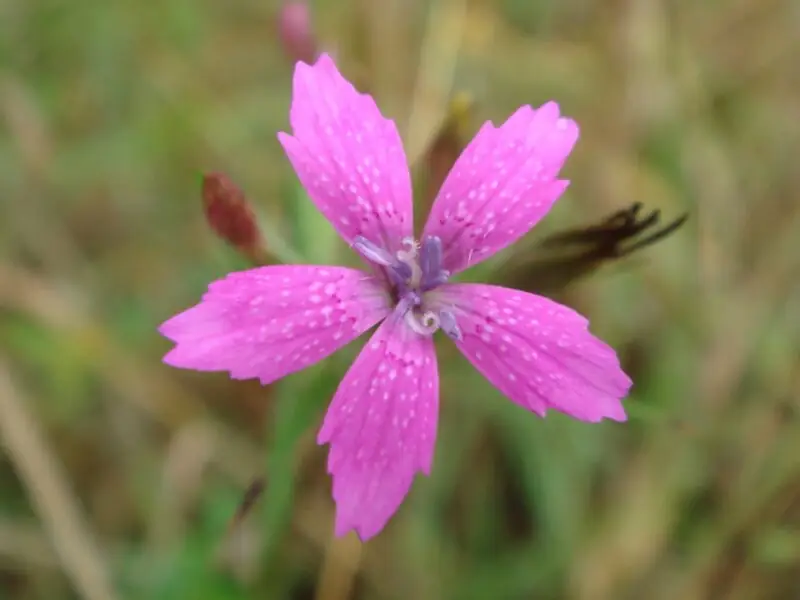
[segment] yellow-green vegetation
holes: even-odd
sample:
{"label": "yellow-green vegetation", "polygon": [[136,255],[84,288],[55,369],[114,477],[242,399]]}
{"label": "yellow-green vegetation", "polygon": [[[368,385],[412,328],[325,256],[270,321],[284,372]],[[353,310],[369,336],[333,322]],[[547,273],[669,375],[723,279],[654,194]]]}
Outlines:
{"label": "yellow-green vegetation", "polygon": [[[398,121],[413,162],[422,204],[429,201],[430,147],[441,127],[470,136],[484,119],[503,120],[519,105],[554,100],[581,125],[582,136],[563,173],[573,184],[541,228],[499,260],[524,252],[544,233],[593,222],[638,200],[670,219],[688,210],[690,221],[674,235],[563,290],[558,297],[590,317],[595,332],[616,347],[636,386],[626,404],[629,423],[585,424],[554,413],[542,421],[505,400],[443,341],[440,431],[432,477],[420,477],[402,508],[380,536],[363,546],[354,538],[333,539],[333,509],[323,450],[313,440],[327,402],[359,343],[317,367],[271,386],[167,368],[159,360],[170,344],[156,333],[157,324],[196,301],[210,280],[249,264],[213,235],[204,220],[200,188],[203,173],[224,171],[252,201],[275,259],[343,262],[349,252],[308,203],[275,137],[287,127],[292,66],[279,42],[276,1],[8,0],[0,5],[0,440],[0,599],[35,600],[189,599],[551,600],[791,599],[800,595],[800,152],[800,14],[795,3],[772,0],[691,1],[481,0],[318,0],[311,5],[319,47],[335,53],[341,69]],[[231,523],[248,485],[264,475],[265,491],[248,515]]]}

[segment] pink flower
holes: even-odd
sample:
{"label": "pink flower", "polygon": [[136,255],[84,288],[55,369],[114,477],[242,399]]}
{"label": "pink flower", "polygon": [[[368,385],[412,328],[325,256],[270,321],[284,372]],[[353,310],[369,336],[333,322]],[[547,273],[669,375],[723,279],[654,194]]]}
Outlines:
{"label": "pink flower", "polygon": [[626,420],[621,401],[633,383],[621,369],[615,351],[589,333],[587,320],[572,310],[543,297],[497,286],[448,282],[451,277],[513,243],[541,219],[567,187],[567,181],[555,178],[579,136],[575,122],[560,116],[557,104],[520,108],[499,128],[487,122],[458,159],[438,195],[421,237],[413,239],[411,182],[401,141],[394,123],[382,116],[371,96],[359,94],[325,54],[312,66],[301,63],[296,66],[290,119],[294,135],[279,133],[279,140],[313,201],[340,234],[366,260],[368,271],[328,266],[270,266],[234,273],[212,284],[200,303],[164,323],[159,331],[177,344],[164,358],[167,365],[204,371],[227,371],[235,379],[259,378],[264,385],[318,362],[380,322],[379,327],[340,383],[318,435],[318,443],[330,445],[328,468],[333,478],[337,536],[354,529],[364,541],[380,532],[405,497],[418,470],[428,474],[432,464],[438,412],[438,371],[432,336],[440,328],[489,381],[515,403],[543,417],[550,407],[584,421]]}

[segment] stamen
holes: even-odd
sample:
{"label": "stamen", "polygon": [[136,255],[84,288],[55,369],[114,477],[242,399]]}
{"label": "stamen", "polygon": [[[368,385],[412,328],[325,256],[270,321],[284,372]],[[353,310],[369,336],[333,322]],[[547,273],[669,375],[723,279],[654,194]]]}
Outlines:
{"label": "stamen", "polygon": [[443,251],[442,242],[440,238],[436,236],[428,236],[423,241],[420,252],[421,279],[420,283],[420,287],[423,292],[434,288],[446,282],[449,277],[449,273],[442,268],[442,261]]}
{"label": "stamen", "polygon": [[453,312],[447,309],[439,310],[439,326],[446,335],[455,341],[459,341],[464,337],[457,323],[455,315]]}
{"label": "stamen", "polygon": [[407,283],[412,278],[413,272],[412,266],[407,263],[402,261],[383,248],[373,243],[361,235],[355,237],[352,245],[354,249],[372,263],[385,267],[392,284],[397,287],[401,295],[404,294],[408,287]]}
{"label": "stamen", "polygon": [[391,265],[389,271],[393,279],[395,284],[401,285],[405,286],[413,274],[412,266],[403,262],[396,262]]}
{"label": "stamen", "polygon": [[420,286],[421,291],[427,291],[435,288],[445,283],[449,280],[450,275],[449,271],[445,270],[441,270],[437,275],[427,280],[423,276],[422,282]]}
{"label": "stamen", "polygon": [[364,237],[359,235],[354,238],[352,245],[354,249],[371,262],[387,267],[395,265],[398,261],[391,253],[379,246],[373,243]]}

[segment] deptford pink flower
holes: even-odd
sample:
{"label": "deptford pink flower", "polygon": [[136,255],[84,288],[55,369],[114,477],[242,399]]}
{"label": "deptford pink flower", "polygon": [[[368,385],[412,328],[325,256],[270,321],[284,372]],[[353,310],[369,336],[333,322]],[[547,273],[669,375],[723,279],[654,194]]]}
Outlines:
{"label": "deptford pink flower", "polygon": [[226,371],[236,379],[259,378],[264,385],[320,361],[379,323],[378,328],[346,374],[334,396],[318,436],[318,443],[330,445],[328,467],[333,479],[337,536],[354,529],[364,541],[378,533],[398,508],[418,471],[430,473],[438,416],[438,373],[432,335],[441,329],[486,378],[516,404],[542,417],[550,407],[584,421],[626,418],[621,402],[631,385],[612,349],[589,333],[587,320],[572,310],[543,297],[491,285],[448,283],[452,276],[500,251],[523,235],[546,214],[568,185],[556,176],[579,136],[576,123],[560,115],[556,103],[520,108],[499,128],[487,122],[460,156],[438,194],[421,237],[413,238],[411,182],[402,144],[394,123],[382,116],[372,98],[357,92],[325,54],[312,66],[300,62],[295,70],[290,118],[293,134],[277,135],[311,199],[341,235],[366,260],[368,271],[328,266],[270,266],[234,273],[212,284],[200,303],[166,322],[159,331],[177,344],[163,359],[172,366],[207,371]]}

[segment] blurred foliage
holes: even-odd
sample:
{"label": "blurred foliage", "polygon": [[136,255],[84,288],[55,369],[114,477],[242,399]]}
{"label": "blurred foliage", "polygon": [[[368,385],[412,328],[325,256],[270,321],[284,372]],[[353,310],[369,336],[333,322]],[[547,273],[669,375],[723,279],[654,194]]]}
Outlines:
{"label": "blurred foliage", "polygon": [[[538,231],[474,275],[489,279],[505,262],[529,255],[546,232],[590,224],[638,201],[672,219],[687,211],[693,216],[680,232],[561,291],[558,298],[591,317],[594,331],[615,345],[635,383],[627,424],[583,424],[554,413],[540,421],[503,399],[446,343],[441,344],[442,412],[433,474],[419,478],[403,507],[381,535],[362,547],[355,538],[333,539],[333,509],[323,450],[313,441],[326,404],[357,346],[271,387],[171,369],[159,362],[169,344],[155,333],[158,323],[197,300],[209,281],[248,264],[211,233],[203,219],[201,174],[222,171],[238,182],[257,213],[270,250],[279,260],[345,262],[353,259],[307,202],[274,136],[287,128],[292,69],[277,34],[278,1],[188,2],[9,0],[0,5],[0,439],[7,451],[0,460],[0,599],[141,598],[407,599],[783,599],[800,597],[800,203],[800,69],[800,14],[795,3],[774,0],[590,2],[586,0],[353,0],[311,3],[319,46],[335,53],[344,72],[370,93],[402,129],[424,204],[453,144],[435,143],[441,126],[471,135],[484,119],[501,120],[520,105],[555,99],[581,124],[582,138],[564,170],[573,185]],[[249,483],[264,475],[266,491],[252,513],[231,528],[230,521]]]}

